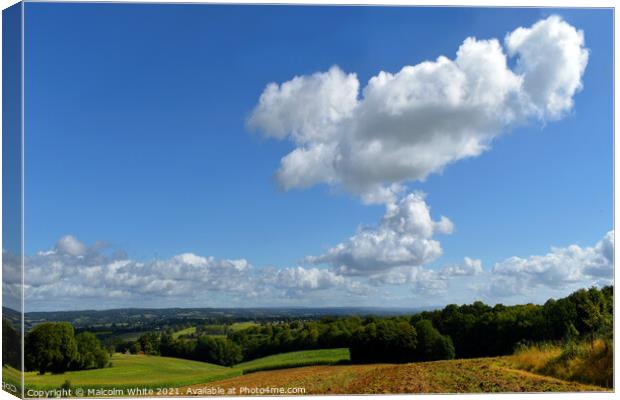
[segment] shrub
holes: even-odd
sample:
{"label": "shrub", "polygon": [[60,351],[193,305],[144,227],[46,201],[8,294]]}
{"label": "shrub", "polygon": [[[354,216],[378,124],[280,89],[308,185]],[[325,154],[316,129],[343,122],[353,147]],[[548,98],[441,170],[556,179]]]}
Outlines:
{"label": "shrub", "polygon": [[539,372],[553,359],[559,356],[562,352],[560,347],[545,343],[528,345],[521,342],[517,347],[514,354],[511,359],[517,368],[532,372]]}
{"label": "shrub", "polygon": [[519,349],[511,359],[517,368],[550,376],[565,380],[574,381],[606,387],[613,387],[613,344],[611,339],[597,339],[592,342],[588,341],[576,342],[572,341],[566,342],[563,346],[547,344],[535,345]]}

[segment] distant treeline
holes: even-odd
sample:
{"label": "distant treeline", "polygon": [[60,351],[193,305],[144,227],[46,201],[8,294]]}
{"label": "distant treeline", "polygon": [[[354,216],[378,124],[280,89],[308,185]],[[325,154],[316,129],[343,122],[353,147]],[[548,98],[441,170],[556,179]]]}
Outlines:
{"label": "distant treeline", "polygon": [[242,348],[238,345],[225,337],[202,334],[196,339],[188,339],[184,338],[174,339],[170,332],[163,333],[149,333],[141,335],[137,341],[121,342],[116,345],[116,351],[121,352],[128,352],[132,354],[143,353],[149,355],[157,355],[188,359],[218,364],[220,365],[231,366],[238,363],[243,360]]}
{"label": "distant treeline", "polygon": [[194,339],[181,338],[175,339],[170,332],[145,334],[134,342],[127,342],[117,345],[117,350],[192,359],[224,365],[229,365],[273,354],[299,350],[347,347],[351,349],[351,362],[401,362],[505,355],[512,353],[518,344],[571,339],[593,339],[598,336],[608,336],[612,334],[613,302],[613,286],[608,286],[601,289],[580,290],[560,300],[549,300],[543,305],[532,304],[511,306],[497,305],[492,307],[480,302],[462,306],[448,305],[441,310],[419,313],[412,316],[382,317],[325,317],[317,321],[297,321],[282,323],[266,323],[236,331],[229,331],[226,337],[216,337],[203,334]]}
{"label": "distant treeline", "polygon": [[[192,308],[144,309],[136,308],[104,310],[63,311],[41,312],[27,312],[23,314],[26,332],[38,324],[45,322],[69,322],[73,325],[77,332],[88,331],[95,333],[98,337],[108,339],[115,335],[140,331],[147,331],[164,330],[165,326],[172,327],[182,325],[196,326],[203,324],[218,324],[229,325],[235,322],[252,321],[275,322],[289,322],[302,319],[316,319],[327,315],[342,316],[375,314],[388,315],[395,315],[412,314],[423,309],[412,309],[408,311],[401,309],[352,307],[304,308],[271,307],[267,308]],[[21,324],[22,312],[3,307],[3,315],[14,323],[14,327]]]}

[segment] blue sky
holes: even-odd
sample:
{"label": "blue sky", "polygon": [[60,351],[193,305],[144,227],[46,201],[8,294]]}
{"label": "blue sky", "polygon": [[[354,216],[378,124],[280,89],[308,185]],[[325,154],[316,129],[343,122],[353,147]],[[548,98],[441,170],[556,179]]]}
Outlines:
{"label": "blue sky", "polygon": [[[396,74],[402,67],[445,56],[453,60],[465,37],[502,40],[517,27],[527,27],[554,14],[583,33],[588,54],[587,67],[581,78],[582,89],[571,96],[574,103],[558,120],[533,118],[502,128],[486,152],[450,163],[424,180],[405,180],[405,194],[422,190],[434,221],[445,215],[455,225],[452,234],[439,236],[442,253],[422,266],[431,270],[459,263],[467,256],[481,261],[484,271],[513,256],[545,255],[551,247],[594,246],[612,229],[613,104],[612,11],[606,10],[532,9],[232,6],[26,3],[25,128],[25,225],[27,254],[58,248],[57,240],[67,234],[89,247],[105,241],[109,252],[120,250],[135,262],[166,260],[186,252],[220,260],[247,259],[256,269],[296,267],[305,256],[318,256],[355,234],[359,226],[376,226],[385,212],[384,204],[364,204],[358,192],[343,185],[316,184],[306,188],[279,189],[276,175],[281,159],[297,147],[293,139],[275,140],[245,126],[268,82],[280,83],[338,66],[345,73],[356,73],[361,87],[382,70]],[[434,305],[483,298],[490,302],[503,300],[476,290],[477,284],[468,281],[430,299],[409,284],[378,286],[363,296],[363,304],[378,305],[393,297],[395,305],[418,305],[418,295]],[[264,304],[313,304],[316,298],[328,299],[322,305],[360,304],[358,297],[340,298],[289,290],[285,296],[269,298]],[[162,297],[131,300],[131,305],[180,306],[179,299]],[[571,285],[536,292],[535,301],[571,290]],[[235,304],[231,293],[223,293],[217,305]],[[330,271],[338,267],[326,262],[311,267]],[[515,56],[508,58],[508,68],[517,69]],[[95,296],[84,304],[99,305],[103,302]],[[71,298],[50,308],[70,307]],[[199,298],[186,305],[209,304]],[[119,306],[119,302],[103,301],[104,305]],[[512,301],[527,299],[525,293]]]}

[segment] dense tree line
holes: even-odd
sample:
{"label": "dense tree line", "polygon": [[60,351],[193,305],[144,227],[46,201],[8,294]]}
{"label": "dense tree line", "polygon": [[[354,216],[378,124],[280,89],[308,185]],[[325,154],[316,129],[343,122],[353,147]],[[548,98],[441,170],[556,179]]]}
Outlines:
{"label": "dense tree line", "polygon": [[410,317],[324,318],[319,321],[265,324],[229,334],[230,339],[241,346],[245,360],[282,352],[318,348],[350,347],[353,361],[407,361],[478,357],[511,354],[519,343],[573,339],[588,339],[611,334],[613,311],[613,286],[601,288],[581,289],[562,299],[548,301],[543,305],[532,304],[509,306],[499,304],[492,307],[478,301],[468,305],[449,305],[440,310],[419,313]]}
{"label": "dense tree line", "polygon": [[[136,340],[116,344],[116,351],[183,358],[229,366],[240,362],[278,353],[312,349],[349,347],[352,362],[404,362],[505,355],[512,353],[518,345],[533,342],[573,339],[590,341],[599,336],[612,335],[613,299],[613,287],[609,286],[601,289],[581,289],[562,299],[548,301],[543,305],[532,304],[509,306],[500,305],[489,306],[479,301],[469,305],[449,305],[440,310],[418,313],[412,316],[380,317],[324,317],[318,320],[304,320],[269,322],[239,330],[217,327],[217,332],[226,331],[226,336],[209,334],[213,331],[205,327],[196,330],[194,334],[183,337],[174,337],[172,329],[144,334]],[[26,336],[27,366],[30,370],[49,371],[98,367],[107,363],[97,339],[92,334],[80,333],[74,337],[71,324],[40,324]]]}
{"label": "dense tree line", "polygon": [[379,362],[383,361],[402,362],[410,361],[415,359],[417,355],[418,342],[416,329],[406,320],[388,319],[380,319],[380,320],[368,319],[365,324],[355,331],[350,340],[350,348],[351,360],[355,362]]}
{"label": "dense tree line", "polygon": [[349,347],[353,334],[360,329],[364,322],[360,317],[338,318],[325,317],[318,321],[295,321],[288,323],[268,323],[229,333],[228,338],[242,347],[245,361],[247,360],[284,352],[324,348]]}
{"label": "dense tree line", "polygon": [[121,343],[117,345],[116,350],[120,352],[128,352],[132,354],[143,353],[147,355],[157,355],[195,360],[229,366],[239,363],[243,358],[242,350],[239,345],[225,337],[202,334],[195,339],[188,339],[184,338],[174,339],[170,333],[166,332],[161,334],[155,333],[149,333],[141,335],[136,341]]}
{"label": "dense tree line", "polygon": [[38,325],[28,332],[25,338],[25,370],[30,371],[38,371],[41,375],[46,372],[61,373],[70,370],[77,370],[97,368],[103,368],[109,364],[109,354],[102,346],[98,339],[91,333],[85,332],[75,335],[72,325],[66,322],[50,322]]}
{"label": "dense tree line", "polygon": [[237,344],[225,337],[205,335],[200,335],[197,340],[175,340],[170,336],[164,336],[160,346],[161,355],[165,356],[186,358],[201,361],[227,366],[235,365],[243,360],[242,348]]}
{"label": "dense tree line", "polygon": [[448,335],[453,341],[457,358],[464,358],[503,355],[512,353],[516,345],[520,343],[574,339],[580,338],[590,340],[597,336],[611,335],[613,312],[613,286],[608,286],[601,289],[594,288],[578,290],[565,298],[557,300],[550,299],[543,305],[528,304],[524,305],[506,306],[499,304],[493,307],[477,302],[470,305],[449,305],[441,310],[419,313],[412,317],[412,323],[421,320],[430,320],[435,328],[444,335]]}

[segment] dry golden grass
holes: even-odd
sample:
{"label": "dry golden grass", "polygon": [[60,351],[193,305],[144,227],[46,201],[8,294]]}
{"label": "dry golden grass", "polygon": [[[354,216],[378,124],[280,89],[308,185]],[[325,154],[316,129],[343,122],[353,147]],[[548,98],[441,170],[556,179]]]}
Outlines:
{"label": "dry golden grass", "polygon": [[609,341],[599,339],[592,342],[576,343],[568,343],[563,346],[537,345],[522,349],[509,358],[510,364],[517,368],[570,381],[574,381],[611,388],[613,384],[613,344]]}
{"label": "dry golden grass", "polygon": [[562,351],[561,347],[550,345],[534,345],[517,351],[511,358],[511,361],[516,368],[528,371],[540,371],[553,359],[561,355]]}

